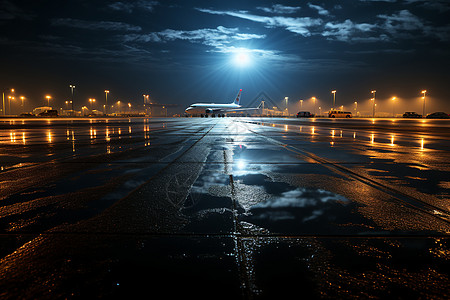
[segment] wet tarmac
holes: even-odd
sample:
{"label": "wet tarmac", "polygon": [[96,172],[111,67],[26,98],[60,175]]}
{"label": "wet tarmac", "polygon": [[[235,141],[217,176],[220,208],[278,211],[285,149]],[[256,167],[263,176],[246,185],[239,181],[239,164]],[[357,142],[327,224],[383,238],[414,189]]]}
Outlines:
{"label": "wet tarmac", "polygon": [[450,282],[450,120],[354,119],[349,120],[260,118],[181,118],[165,119],[131,118],[124,119],[0,119],[0,298],[124,298],[179,297],[249,299],[298,298],[420,298],[449,299]]}

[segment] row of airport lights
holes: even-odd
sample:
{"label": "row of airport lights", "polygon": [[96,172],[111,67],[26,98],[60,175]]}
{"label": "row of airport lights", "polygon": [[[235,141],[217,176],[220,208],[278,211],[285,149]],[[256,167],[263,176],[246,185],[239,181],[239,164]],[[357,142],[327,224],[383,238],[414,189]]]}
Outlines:
{"label": "row of airport lights", "polygon": [[[8,100],[8,112],[10,115],[11,111],[11,100],[14,101],[16,100],[15,93],[15,89],[9,89],[9,91],[10,93],[7,98]],[[3,89],[2,92],[2,110],[4,117],[6,114],[5,95],[5,93],[8,89]],[[27,99],[23,96],[19,96],[18,99],[20,99],[22,108],[23,108],[24,104],[24,100]]]}
{"label": "row of airport lights", "polygon": [[[11,114],[11,99],[12,101],[16,100],[15,93],[15,89],[9,89],[9,93],[7,97],[8,103],[8,113]],[[74,90],[76,86],[71,84],[69,87],[71,90],[71,100],[65,101],[67,110],[70,103],[71,107],[71,110],[74,111]],[[7,88],[2,91],[2,101],[3,99],[2,107],[2,111],[4,116],[6,115],[5,94],[8,90]],[[104,113],[107,114],[108,102],[108,98],[109,90],[105,90],[105,98]],[[95,104],[96,100],[95,98],[89,98],[90,109],[92,112],[92,105]],[[46,95],[45,98],[47,101],[47,106],[50,106],[50,99],[52,99],[51,95]],[[19,99],[22,101],[21,105],[23,110],[25,97],[20,95]],[[121,101],[117,101],[117,104],[120,111]],[[82,112],[88,108],[86,106],[82,106]],[[128,108],[131,109],[131,103],[128,103]],[[146,95],[146,96],[148,100],[148,95]],[[114,108],[114,105],[110,106]]]}
{"label": "row of airport lights", "polygon": [[[375,117],[375,112],[376,102],[375,104],[376,98],[376,90],[372,90],[371,93],[374,96],[369,100],[373,102],[372,105],[372,117]],[[427,90],[423,90],[422,89],[421,94],[423,94],[422,100],[423,98],[423,112],[422,116],[425,117],[425,103]],[[332,90],[331,92],[333,96],[333,108],[335,107],[336,97],[336,90]],[[313,100],[314,106],[314,114],[315,116],[316,108],[316,104],[315,106],[316,101],[316,97],[311,97],[311,100]],[[395,116],[394,107],[395,100],[398,99],[395,97],[390,98],[393,102],[393,117]],[[300,104],[300,110],[302,110],[304,100],[300,99],[302,100],[299,100]],[[356,101],[354,102],[355,106],[355,114],[357,111],[357,106],[358,102]],[[286,104],[286,108],[287,110],[288,97],[285,97]],[[321,107],[319,107],[319,111],[321,115]],[[341,106],[341,110],[343,110],[343,106]]]}
{"label": "row of airport lights", "polygon": [[[105,115],[108,114],[108,94],[111,92],[108,90],[104,90],[105,96],[105,103],[103,106],[103,111]],[[71,90],[71,94],[72,100],[70,101],[66,101],[66,107],[70,102],[72,106],[72,111],[74,110],[73,106],[73,102],[75,85],[69,85],[69,86]],[[91,110],[92,112],[92,106],[96,104],[96,99],[94,98],[89,98],[90,111]],[[119,112],[121,107],[122,102],[120,100],[116,102]],[[131,103],[127,103],[128,108],[130,111],[132,106]],[[88,107],[84,106],[83,105],[82,109],[83,113],[87,108]],[[111,108],[115,107],[111,104]]]}

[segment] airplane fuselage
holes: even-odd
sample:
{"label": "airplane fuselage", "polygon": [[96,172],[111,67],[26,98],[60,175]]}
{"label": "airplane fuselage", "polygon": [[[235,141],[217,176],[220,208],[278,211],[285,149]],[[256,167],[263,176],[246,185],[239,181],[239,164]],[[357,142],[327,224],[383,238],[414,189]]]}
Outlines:
{"label": "airplane fuselage", "polygon": [[185,112],[189,114],[201,114],[199,115],[208,114],[223,114],[237,110],[241,108],[241,105],[239,105],[240,97],[242,90],[243,89],[240,89],[238,94],[235,99],[232,103],[225,104],[209,103],[195,103],[186,108]]}
{"label": "airplane fuselage", "polygon": [[225,113],[228,111],[235,109],[241,108],[241,106],[237,104],[231,103],[233,104],[227,104],[207,103],[197,103],[190,105],[185,111],[186,113],[191,114],[197,114],[218,113]]}

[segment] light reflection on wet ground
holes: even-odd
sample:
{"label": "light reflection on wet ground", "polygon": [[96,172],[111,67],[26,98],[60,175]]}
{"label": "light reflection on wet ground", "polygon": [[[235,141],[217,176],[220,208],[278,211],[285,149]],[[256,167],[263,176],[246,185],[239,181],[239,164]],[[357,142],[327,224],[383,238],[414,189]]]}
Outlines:
{"label": "light reflection on wet ground", "polygon": [[364,120],[223,118],[219,119],[136,119],[33,120],[0,121],[1,195],[0,214],[1,242],[0,281],[3,298],[76,297],[140,297],[162,291],[167,296],[195,295],[201,298],[210,298],[217,295],[250,299],[283,297],[298,293],[308,298],[384,297],[448,298],[450,249],[448,244],[450,183],[449,122],[432,120]]}

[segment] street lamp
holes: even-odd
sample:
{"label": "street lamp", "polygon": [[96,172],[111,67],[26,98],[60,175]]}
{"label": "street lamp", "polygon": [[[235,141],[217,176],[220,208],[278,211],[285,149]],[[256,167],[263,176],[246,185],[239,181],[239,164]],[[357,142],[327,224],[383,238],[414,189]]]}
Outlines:
{"label": "street lamp", "polygon": [[373,100],[373,119],[375,115],[375,108],[376,94],[376,90],[372,90],[371,93],[373,94],[373,98],[370,100]]}
{"label": "street lamp", "polygon": [[104,93],[105,91],[105,107],[104,112],[106,116],[107,113],[107,97],[109,93],[109,90],[105,90]]}
{"label": "street lamp", "polygon": [[288,97],[285,97],[285,102],[287,115],[289,116],[288,105]]}
{"label": "street lamp", "polygon": [[357,116],[357,101],[354,102],[355,106],[355,116]]}
{"label": "street lamp", "polygon": [[303,106],[303,100],[300,100],[300,110],[304,109],[302,108]]}
{"label": "street lamp", "polygon": [[316,108],[316,97],[312,97],[314,108],[314,114],[315,116]]}
{"label": "street lamp", "polygon": [[334,90],[330,92],[333,94],[333,103],[332,107],[334,110],[335,104],[336,90]]}
{"label": "street lamp", "polygon": [[[2,92],[2,108],[3,114],[5,117],[6,113],[5,98],[5,91],[8,89],[3,89]],[[14,89],[10,89],[10,93],[14,93]]]}
{"label": "street lamp", "polygon": [[8,114],[11,114],[11,99],[14,100],[14,97],[12,96],[8,96]]}
{"label": "street lamp", "polygon": [[120,115],[120,107],[121,101],[117,101],[118,108],[118,112]]}
{"label": "street lamp", "polygon": [[422,116],[425,117],[425,99],[427,90],[422,90],[422,92],[421,92],[423,95],[423,112]]}
{"label": "street lamp", "polygon": [[94,98],[90,98],[89,100],[90,104],[90,109],[92,112],[92,103],[95,103],[96,100]]}
{"label": "street lamp", "polygon": [[395,104],[396,97],[393,97],[392,100],[392,106],[393,118],[395,118],[394,106]]}
{"label": "street lamp", "polygon": [[51,96],[47,95],[44,97],[46,98],[48,103],[48,108],[49,106],[49,102],[51,98]]}
{"label": "street lamp", "polygon": [[71,102],[72,112],[74,112],[73,101],[74,103],[74,93],[75,85],[69,85],[69,86],[71,89],[71,95],[72,99]]}
{"label": "street lamp", "polygon": [[24,109],[24,101],[25,97],[24,96],[20,96],[21,102],[21,104],[22,112],[24,111],[23,107]]}

